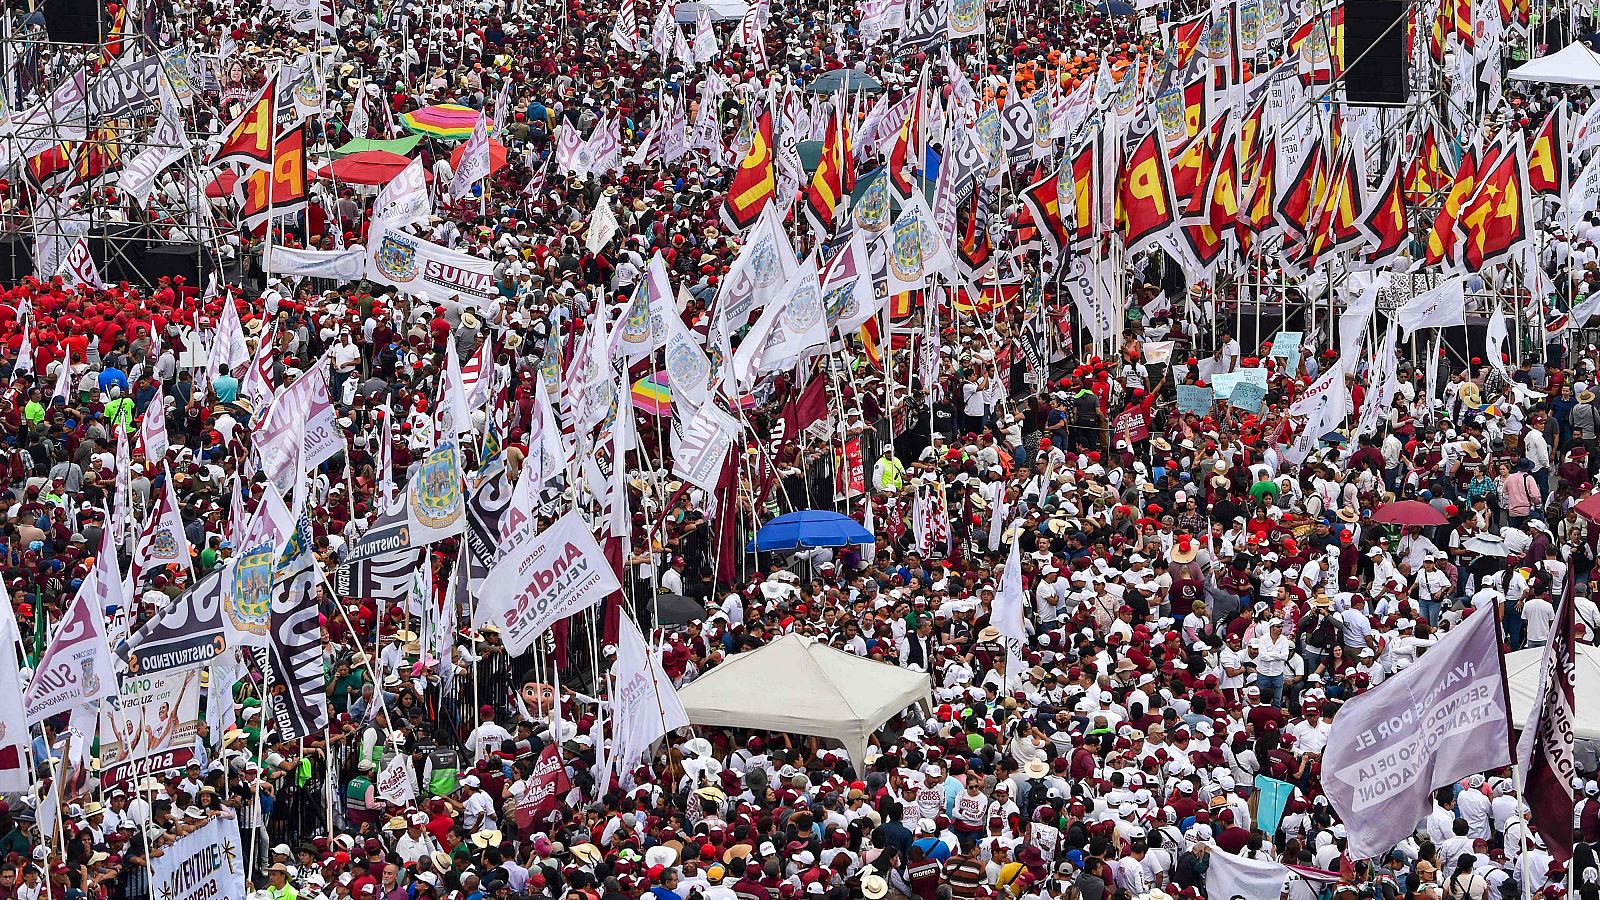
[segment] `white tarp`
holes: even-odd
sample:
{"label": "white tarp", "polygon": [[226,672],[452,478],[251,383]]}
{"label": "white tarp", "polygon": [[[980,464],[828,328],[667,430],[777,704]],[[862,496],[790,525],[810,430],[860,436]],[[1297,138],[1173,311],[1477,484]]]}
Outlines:
{"label": "white tarp", "polygon": [[1600,55],[1581,42],[1576,42],[1555,53],[1532,60],[1510,71],[1507,76],[1512,80],[1550,84],[1600,86]]}
{"label": "white tarp", "polygon": [[696,23],[700,8],[707,9],[713,22],[734,21],[742,19],[750,6],[745,0],[697,0],[697,2],[680,2],[674,8],[674,19],[678,24]]}
{"label": "white tarp", "polygon": [[885,722],[908,707],[928,700],[931,688],[928,675],[859,657],[792,633],[754,651],[735,655],[684,687],[678,694],[691,724],[747,728],[826,737],[844,744],[857,771],[864,771],[869,736]]}
{"label": "white tarp", "polygon": [[[1600,646],[1578,643],[1574,669],[1577,673],[1576,700],[1575,737],[1580,740],[1600,740],[1600,702],[1600,663]],[[1506,657],[1506,672],[1513,725],[1518,728],[1527,721],[1538,685],[1539,665],[1545,648],[1539,647],[1513,652]]]}

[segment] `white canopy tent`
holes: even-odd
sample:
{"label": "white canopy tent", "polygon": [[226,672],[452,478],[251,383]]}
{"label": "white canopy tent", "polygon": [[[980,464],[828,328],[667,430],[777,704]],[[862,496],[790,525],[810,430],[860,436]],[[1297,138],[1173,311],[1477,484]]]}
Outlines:
{"label": "white canopy tent", "polygon": [[742,19],[749,7],[747,0],[694,0],[694,2],[681,2],[674,6],[674,20],[680,24],[690,24],[696,21],[700,9],[704,8],[708,11],[713,22],[737,21]]}
{"label": "white canopy tent", "polygon": [[684,687],[678,694],[691,724],[768,730],[829,738],[843,744],[858,772],[864,772],[869,736],[891,718],[912,705],[929,700],[931,684],[927,674],[862,658],[792,633],[754,651],[735,655]]}
{"label": "white canopy tent", "polygon": [[[1579,643],[1575,660],[1577,679],[1575,694],[1576,703],[1575,738],[1582,740],[1600,740],[1600,646]],[[1512,712],[1512,726],[1520,730],[1526,722],[1532,708],[1538,685],[1543,648],[1529,648],[1506,655],[1506,672]]]}
{"label": "white canopy tent", "polygon": [[1534,59],[1510,71],[1507,76],[1513,80],[1551,84],[1600,86],[1600,55],[1581,42],[1576,42],[1555,53]]}

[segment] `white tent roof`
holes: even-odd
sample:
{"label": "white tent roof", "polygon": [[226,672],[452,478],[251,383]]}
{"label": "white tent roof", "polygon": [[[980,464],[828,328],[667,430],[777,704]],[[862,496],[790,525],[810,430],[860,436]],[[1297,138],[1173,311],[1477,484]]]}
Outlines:
{"label": "white tent roof", "polygon": [[1581,42],[1576,42],[1555,53],[1532,60],[1510,71],[1507,76],[1513,80],[1553,84],[1600,86],[1600,55]]}
{"label": "white tent roof", "polygon": [[[1584,740],[1600,740],[1600,694],[1600,646],[1579,643],[1577,647],[1576,664],[1577,673],[1575,737]],[[1533,705],[1538,685],[1543,648],[1531,648],[1509,654],[1506,658],[1506,671],[1512,711],[1512,725],[1519,730],[1526,722]]]}
{"label": "white tent roof", "polygon": [[742,19],[749,7],[747,0],[695,0],[695,2],[682,2],[675,5],[674,12],[674,20],[680,24],[695,23],[699,10],[703,7],[708,11],[713,22],[735,21]]}
{"label": "white tent roof", "polygon": [[877,728],[909,706],[929,699],[931,687],[927,674],[866,659],[792,633],[754,651],[734,655],[678,692],[691,724],[768,730],[830,738],[844,744],[858,772],[863,772],[868,738]]}

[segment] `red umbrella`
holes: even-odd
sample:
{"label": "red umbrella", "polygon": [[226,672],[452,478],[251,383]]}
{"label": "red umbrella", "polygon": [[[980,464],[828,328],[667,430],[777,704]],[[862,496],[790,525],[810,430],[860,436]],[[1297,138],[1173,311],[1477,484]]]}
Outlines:
{"label": "red umbrella", "polygon": [[[489,142],[491,161],[491,175],[505,167],[507,152],[506,147],[497,140],[491,138]],[[452,168],[459,168],[461,159],[467,143],[461,143],[453,151],[451,157]]]}
{"label": "red umbrella", "polygon": [[411,159],[388,151],[378,150],[366,150],[344,156],[319,169],[317,174],[322,177],[330,175],[342,182],[365,185],[382,185],[394,179],[411,163]]}
{"label": "red umbrella", "polygon": [[1575,507],[1580,514],[1592,522],[1600,523],[1600,491],[1589,495],[1578,502]]}
{"label": "red umbrella", "polygon": [[1382,523],[1412,526],[1434,526],[1447,524],[1448,520],[1446,516],[1427,502],[1412,500],[1407,500],[1387,504],[1378,508],[1373,514],[1373,520]]}

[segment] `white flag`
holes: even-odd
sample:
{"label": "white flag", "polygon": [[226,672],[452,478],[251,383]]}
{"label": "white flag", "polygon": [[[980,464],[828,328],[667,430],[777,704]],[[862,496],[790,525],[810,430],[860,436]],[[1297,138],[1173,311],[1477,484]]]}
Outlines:
{"label": "white flag", "polygon": [[817,275],[816,254],[814,250],[789,282],[785,294],[766,308],[736,350],[730,369],[739,390],[748,390],[762,374],[782,370],[795,364],[805,350],[827,343],[827,324]]}
{"label": "white flag", "polygon": [[460,163],[455,172],[451,187],[452,199],[458,199],[471,195],[476,184],[489,176],[491,169],[490,143],[486,117],[480,112],[471,134],[463,147]]}
{"label": "white flag", "polygon": [[619,749],[617,759],[622,771],[631,771],[633,761],[652,743],[672,731],[689,725],[688,717],[675,688],[663,670],[656,654],[647,643],[630,616],[621,615],[615,670],[616,683],[611,694],[614,729]]}
{"label": "white flag", "polygon": [[425,171],[421,159],[413,159],[401,173],[385,185],[374,202],[372,220],[375,225],[380,223],[393,228],[402,228],[408,225],[426,225],[434,212],[427,188]]}
{"label": "white flag", "polygon": [[148,517],[134,548],[133,560],[135,573],[141,573],[155,566],[168,565],[190,566],[191,552],[173,487],[170,472],[165,475],[164,489],[158,495],[155,508]]}
{"label": "white flag", "polygon": [[417,784],[410,755],[401,753],[394,756],[377,776],[375,783],[376,793],[385,800],[397,806],[404,806],[417,797]]}
{"label": "white flag", "polygon": [[156,392],[147,405],[140,424],[140,439],[143,446],[146,462],[153,467],[163,464],[170,444],[167,428],[164,397],[158,381]]}
{"label": "white flag", "polygon": [[231,291],[224,290],[222,308],[217,321],[214,338],[210,353],[211,362],[225,366],[231,371],[249,360],[250,354],[247,342]]}
{"label": "white flag", "polygon": [[1404,306],[1395,312],[1395,320],[1402,327],[1402,340],[1420,328],[1429,327],[1440,328],[1465,324],[1465,274],[1451,278],[1431,289],[1415,296]]}
{"label": "white flag", "polygon": [[63,345],[64,355],[58,366],[57,379],[51,395],[52,400],[57,398],[70,399],[71,395],[72,373],[72,363],[70,346]]}
{"label": "white flag", "polygon": [[585,235],[585,247],[592,253],[597,253],[605,247],[620,228],[619,222],[606,199],[602,197],[591,214],[589,226]]}
{"label": "white flag", "polygon": [[1509,742],[1509,704],[1504,690],[1495,613],[1492,605],[1476,611],[1420,657],[1417,662],[1376,687],[1345,702],[1330,731],[1323,756],[1324,790],[1347,829],[1351,858],[1371,858],[1386,852],[1413,832],[1432,807],[1432,792],[1468,775],[1504,767],[1513,763]]}
{"label": "white flag", "polygon": [[[29,732],[20,726],[0,729],[0,791],[17,792],[26,790],[31,786],[26,757]],[[0,604],[0,683],[19,686],[22,682],[19,669],[18,650],[22,637],[10,603]],[[20,723],[26,720],[20,691],[14,690],[0,691],[0,723]]]}
{"label": "white flag", "polygon": [[114,662],[104,629],[108,606],[122,606],[121,577],[115,567],[116,553],[104,537],[94,567],[83,581],[68,608],[50,644],[42,656],[22,697],[25,716],[25,725],[29,727],[61,712],[73,710],[105,698],[116,696],[118,689]]}
{"label": "white flag", "polygon": [[740,422],[711,402],[694,410],[692,416],[685,416],[675,408],[673,419],[672,473],[706,491],[713,491],[717,488],[727,454],[739,432]]}

